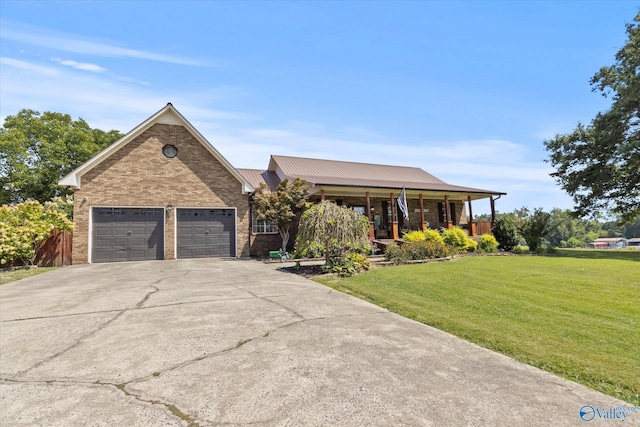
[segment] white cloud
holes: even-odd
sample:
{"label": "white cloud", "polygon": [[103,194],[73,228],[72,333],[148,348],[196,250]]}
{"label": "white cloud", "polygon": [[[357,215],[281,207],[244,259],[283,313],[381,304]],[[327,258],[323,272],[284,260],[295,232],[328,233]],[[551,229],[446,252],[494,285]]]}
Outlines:
{"label": "white cloud", "polygon": [[92,40],[80,35],[52,31],[39,27],[19,25],[6,21],[2,21],[2,38],[31,45],[62,51],[95,56],[131,58],[192,66],[208,66],[212,65],[199,60],[123,47],[114,42],[103,42]]}
{"label": "white cloud", "polygon": [[[55,69],[28,62],[3,58],[0,64],[0,115],[3,119],[7,114],[14,114],[21,109],[28,108],[40,111],[59,111],[83,118],[89,122],[91,126],[106,129],[118,129],[125,132],[130,130],[169,102],[173,103],[197,127],[196,122],[223,122],[229,120],[247,120],[248,114],[211,108],[212,99],[222,99],[226,95],[216,95],[215,89],[208,89],[204,94],[210,94],[209,98],[201,92],[195,93],[182,90],[169,90],[131,84],[103,73],[81,73],[70,67]],[[222,88],[221,93],[227,93],[228,89]]]}
{"label": "white cloud", "polygon": [[52,58],[52,61],[59,63],[61,65],[67,66],[76,69],[84,71],[97,72],[103,72],[107,69],[98,65],[90,63],[81,63],[71,60],[63,60],[60,58]]}
{"label": "white cloud", "polygon": [[26,71],[52,76],[58,74],[57,70],[52,68],[39,65],[11,58],[5,57],[0,57],[0,65],[3,65],[17,68]]}

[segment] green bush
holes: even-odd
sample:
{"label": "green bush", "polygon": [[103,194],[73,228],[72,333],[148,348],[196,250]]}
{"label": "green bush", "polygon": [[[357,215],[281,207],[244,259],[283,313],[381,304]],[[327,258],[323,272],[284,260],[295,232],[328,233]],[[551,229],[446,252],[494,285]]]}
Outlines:
{"label": "green bush", "polygon": [[10,207],[6,205],[0,206],[0,265],[7,265],[19,261],[32,265],[35,261],[38,245],[51,235],[54,229],[61,231],[69,231],[73,230],[73,224],[67,217],[66,213],[56,210],[55,206],[51,205],[46,208],[36,201],[27,201]]}
{"label": "green bush", "polygon": [[466,239],[467,237],[465,232],[461,228],[457,227],[454,227],[450,229],[445,229],[442,234],[443,239],[445,244],[455,247],[460,249],[466,247]]}
{"label": "green bush", "polygon": [[540,253],[544,253],[543,240],[550,231],[551,230],[550,215],[549,213],[543,212],[541,208],[537,208],[523,221],[519,229],[520,234],[524,239],[532,252]]}
{"label": "green bush", "polygon": [[508,216],[500,216],[495,222],[492,231],[493,235],[499,244],[499,248],[505,251],[511,251],[518,246],[520,242],[520,238],[515,220]]}
{"label": "green bush", "polygon": [[363,255],[359,253],[353,252],[344,257],[340,258],[330,258],[321,268],[322,272],[327,273],[335,273],[342,277],[349,277],[360,272],[368,270],[371,268],[371,262]]}
{"label": "green bush", "polygon": [[407,233],[403,235],[403,240],[407,241],[408,242],[416,242],[425,241],[426,239],[425,233],[421,231],[412,231]]}
{"label": "green bush", "polygon": [[448,257],[453,255],[457,252],[453,247],[427,241],[423,241],[421,242],[411,242],[405,243],[400,246],[394,244],[387,247],[385,254],[385,260],[396,263],[400,263],[412,260],[422,260]]}
{"label": "green bush", "polygon": [[399,263],[405,261],[403,257],[403,252],[400,246],[394,243],[386,247],[385,254],[385,260],[390,261],[395,263]]}
{"label": "green bush", "polygon": [[481,236],[481,238],[478,247],[479,252],[489,253],[493,253],[498,251],[499,244],[493,235],[489,234],[485,234]]}
{"label": "green bush", "polygon": [[453,247],[459,250],[472,252],[475,251],[478,245],[474,240],[469,238],[466,234],[464,230],[459,227],[453,227],[453,228],[445,230],[442,235],[445,244]]}
{"label": "green bush", "polygon": [[323,244],[315,243],[310,245],[303,250],[296,248],[294,258],[318,258],[323,256],[325,250]]}
{"label": "green bush", "polygon": [[575,237],[571,237],[565,242],[560,242],[564,244],[563,245],[562,247],[569,248],[579,248],[584,246],[584,242],[579,239]]}
{"label": "green bush", "polygon": [[429,241],[437,244],[444,245],[445,243],[442,236],[437,230],[432,229],[428,229],[423,232],[426,241]]}
{"label": "green bush", "polygon": [[524,246],[520,245],[513,248],[513,253],[518,254],[529,254],[530,252],[528,246]]}

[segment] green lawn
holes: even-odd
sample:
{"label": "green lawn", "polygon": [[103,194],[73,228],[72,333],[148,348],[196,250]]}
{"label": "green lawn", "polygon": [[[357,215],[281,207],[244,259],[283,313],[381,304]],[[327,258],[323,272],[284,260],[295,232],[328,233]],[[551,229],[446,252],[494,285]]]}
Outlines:
{"label": "green lawn", "polygon": [[320,282],[341,291],[353,294],[404,316],[435,327],[467,340],[634,404],[640,407],[640,251],[592,251],[559,251],[559,256],[468,257],[449,262],[399,266],[380,268],[352,278],[319,278]]}
{"label": "green lawn", "polygon": [[38,267],[40,268],[24,269],[8,270],[4,271],[0,270],[0,285],[11,282],[19,280],[39,274],[47,272],[55,269],[57,267]]}

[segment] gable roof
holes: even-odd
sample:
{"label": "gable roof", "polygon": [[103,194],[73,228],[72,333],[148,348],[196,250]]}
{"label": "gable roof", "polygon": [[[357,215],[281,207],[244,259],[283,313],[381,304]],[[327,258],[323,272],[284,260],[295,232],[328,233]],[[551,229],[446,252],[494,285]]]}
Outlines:
{"label": "gable roof", "polygon": [[255,169],[237,169],[249,182],[255,189],[261,185],[259,184],[266,184],[271,191],[276,191],[278,185],[281,180],[279,178],[275,172],[270,171],[266,171]]}
{"label": "gable roof", "polygon": [[328,160],[272,155],[269,165],[269,171],[276,173],[281,180],[287,178],[301,178],[317,186],[322,185],[362,187],[371,187],[397,189],[404,187],[409,190],[476,193],[492,195],[502,195],[507,193],[475,188],[451,185],[419,168]]}
{"label": "gable roof", "polygon": [[253,187],[238,170],[235,169],[170,103],[125,135],[64,177],[58,181],[58,185],[67,186],[77,189],[81,187],[81,177],[121,148],[137,137],[152,126],[157,123],[183,126],[210,152],[212,156],[222,164],[242,185],[242,191],[245,193],[250,193],[254,191]]}

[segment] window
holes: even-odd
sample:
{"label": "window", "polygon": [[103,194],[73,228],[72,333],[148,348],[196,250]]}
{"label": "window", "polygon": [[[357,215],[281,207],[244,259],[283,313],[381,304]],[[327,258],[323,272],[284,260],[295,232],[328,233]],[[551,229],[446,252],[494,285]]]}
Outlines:
{"label": "window", "polygon": [[366,215],[366,210],[365,206],[352,206],[352,210],[359,213],[363,215]]}
{"label": "window", "polygon": [[256,216],[256,213],[254,209],[252,209],[252,232],[256,234],[273,234],[278,233],[278,228],[276,224],[265,221],[259,221]]}

